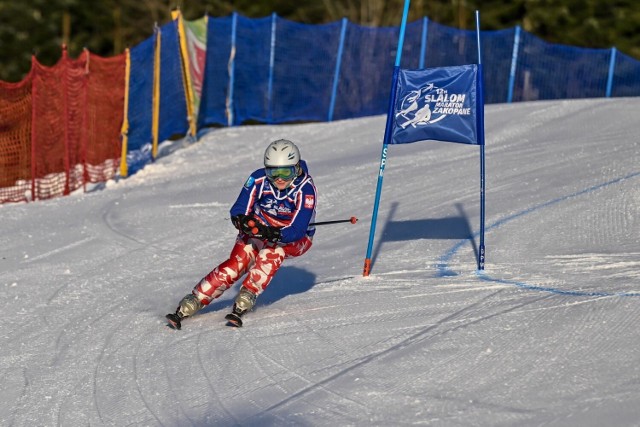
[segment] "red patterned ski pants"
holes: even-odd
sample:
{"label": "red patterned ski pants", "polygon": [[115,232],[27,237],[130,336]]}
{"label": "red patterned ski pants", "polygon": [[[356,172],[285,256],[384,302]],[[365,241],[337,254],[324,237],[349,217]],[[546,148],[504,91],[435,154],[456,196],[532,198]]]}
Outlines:
{"label": "red patterned ski pants", "polygon": [[251,238],[245,235],[238,235],[234,246],[228,259],[219,265],[202,279],[194,288],[192,292],[204,305],[208,305],[212,300],[219,297],[222,293],[233,285],[239,278],[248,273],[242,285],[258,295],[264,291],[285,259],[299,256],[308,251],[313,242],[306,236],[298,241],[282,245],[275,245],[255,238]]}

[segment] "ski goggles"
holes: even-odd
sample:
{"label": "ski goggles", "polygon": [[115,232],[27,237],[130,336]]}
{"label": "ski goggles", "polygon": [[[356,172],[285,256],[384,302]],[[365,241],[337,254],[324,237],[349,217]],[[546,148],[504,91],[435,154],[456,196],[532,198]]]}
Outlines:
{"label": "ski goggles", "polygon": [[279,178],[286,181],[293,180],[297,175],[298,170],[296,166],[285,166],[283,167],[265,167],[265,172],[268,178],[272,180]]}

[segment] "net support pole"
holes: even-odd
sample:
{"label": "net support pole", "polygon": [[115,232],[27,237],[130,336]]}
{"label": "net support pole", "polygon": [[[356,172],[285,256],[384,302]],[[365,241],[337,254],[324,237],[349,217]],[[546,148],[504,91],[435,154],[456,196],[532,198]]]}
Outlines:
{"label": "net support pole", "polygon": [[125,69],[124,106],[123,117],[123,121],[121,129],[121,142],[120,176],[124,178],[128,177],[128,165],[127,161],[128,147],[128,139],[129,123],[128,119],[129,111],[130,77],[131,71],[131,63],[130,50],[128,47],[125,51],[126,58]]}
{"label": "net support pole", "polygon": [[336,63],[333,80],[332,87],[332,91],[327,120],[329,122],[333,121],[333,118],[336,100],[342,59],[344,48],[346,33],[348,22],[347,17],[342,19],[340,38],[336,59]]}
{"label": "net support pole", "polygon": [[422,23],[421,46],[420,55],[419,68],[422,69],[425,67],[425,59],[427,48],[428,25],[428,17],[423,17]]}
{"label": "net support pole", "polygon": [[152,134],[152,161],[155,161],[158,155],[159,133],[160,102],[161,56],[162,32],[156,23],[154,30],[155,39],[154,60],[154,71],[152,95],[152,122],[151,126]]}
{"label": "net support pole", "polygon": [[271,123],[273,122],[272,111],[272,101],[273,83],[274,75],[275,53],[276,44],[277,14],[273,12],[272,16],[271,29],[270,52],[269,69],[268,92],[267,99],[268,103],[267,122]]}
{"label": "net support pole", "polygon": [[228,68],[229,82],[228,91],[225,108],[226,108],[227,125],[230,127],[234,125],[234,96],[235,74],[235,63],[236,45],[237,27],[238,15],[235,11],[232,15],[231,42],[231,48],[230,55],[227,67]]}
{"label": "net support pole", "polygon": [[480,14],[476,9],[476,28],[478,55],[479,75],[479,84],[478,89],[479,95],[482,99],[482,104],[478,111],[478,134],[480,149],[480,236],[478,260],[478,270],[483,271],[485,267],[485,181],[485,147],[484,114],[483,87],[482,61],[480,31]]}
{"label": "net support pole", "polygon": [[409,7],[411,0],[405,0],[396,55],[389,100],[389,104],[383,142],[378,178],[370,229],[368,245],[364,265],[363,276],[369,276],[371,265],[371,257],[374,239],[378,211],[382,188],[384,171],[386,162],[388,147],[391,138],[396,96],[396,89],[399,72]]}
{"label": "net support pole", "polygon": [[617,50],[614,46],[611,50],[610,60],[609,67],[607,83],[606,92],[606,97],[609,98],[611,97],[613,85],[613,81],[615,70],[616,56]]}
{"label": "net support pole", "polygon": [[507,98],[507,103],[511,103],[513,99],[513,94],[515,83],[516,70],[519,51],[520,37],[521,27],[516,25],[514,33],[514,40],[512,52],[512,57],[510,70],[509,81],[508,93]]}

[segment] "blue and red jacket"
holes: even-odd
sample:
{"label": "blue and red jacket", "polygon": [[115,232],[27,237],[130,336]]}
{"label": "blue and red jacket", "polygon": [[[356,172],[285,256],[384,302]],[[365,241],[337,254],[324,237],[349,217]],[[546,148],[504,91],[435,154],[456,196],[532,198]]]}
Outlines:
{"label": "blue and red jacket", "polygon": [[291,186],[281,192],[266,177],[264,168],[259,169],[252,173],[245,183],[241,192],[230,211],[231,217],[242,214],[247,215],[251,214],[267,225],[281,228],[281,243],[287,243],[294,242],[306,236],[313,237],[316,228],[308,225],[315,220],[316,205],[317,201],[316,189],[305,162],[300,162],[303,173],[294,180]]}

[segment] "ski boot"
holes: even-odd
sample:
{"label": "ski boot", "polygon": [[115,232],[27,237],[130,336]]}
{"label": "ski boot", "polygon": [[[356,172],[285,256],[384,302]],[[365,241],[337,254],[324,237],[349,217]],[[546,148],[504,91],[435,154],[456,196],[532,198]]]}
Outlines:
{"label": "ski boot", "polygon": [[252,309],[255,303],[257,296],[252,292],[243,286],[236,298],[234,303],[232,312],[225,316],[225,318],[231,326],[242,327],[243,322],[241,318],[244,314]]}
{"label": "ski boot", "polygon": [[168,321],[170,326],[174,329],[181,330],[181,321],[185,318],[193,315],[202,308],[203,308],[203,304],[198,300],[196,296],[192,294],[188,294],[181,300],[179,305],[177,308],[175,313],[170,313],[165,316]]}

